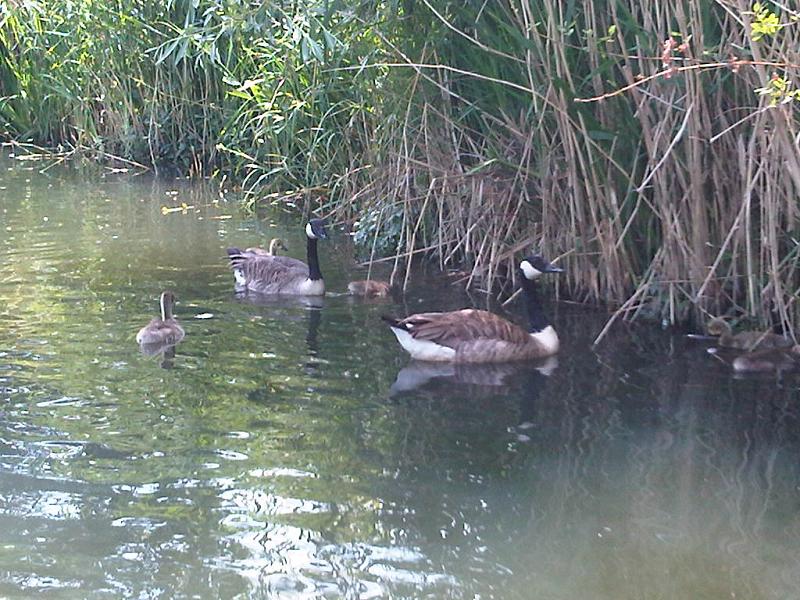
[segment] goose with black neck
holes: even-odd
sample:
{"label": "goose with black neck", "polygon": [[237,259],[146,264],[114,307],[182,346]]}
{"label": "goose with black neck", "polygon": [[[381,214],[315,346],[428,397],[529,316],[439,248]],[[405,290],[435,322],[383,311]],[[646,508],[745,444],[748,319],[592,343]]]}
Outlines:
{"label": "goose with black neck", "polygon": [[320,268],[317,244],[319,240],[328,238],[324,221],[320,219],[310,219],[305,228],[307,240],[307,263],[291,257],[283,256],[273,256],[255,253],[247,250],[243,251],[238,248],[228,248],[227,253],[234,275],[236,288],[239,292],[244,290],[264,294],[278,294],[320,296],[325,294],[325,285]]}
{"label": "goose with black neck", "polygon": [[559,349],[558,335],[541,309],[535,281],[544,273],[556,273],[564,271],[539,255],[529,255],[521,261],[522,286],[529,323],[528,330],[488,311],[469,309],[447,312],[418,313],[401,319],[386,316],[382,317],[388,324],[403,348],[416,360],[464,363],[485,363],[542,358],[556,354]]}

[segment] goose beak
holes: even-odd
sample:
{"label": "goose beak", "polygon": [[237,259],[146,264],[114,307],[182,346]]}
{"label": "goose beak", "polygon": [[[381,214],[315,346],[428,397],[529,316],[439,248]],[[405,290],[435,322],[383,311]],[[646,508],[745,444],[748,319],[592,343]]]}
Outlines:
{"label": "goose beak", "polygon": [[564,272],[564,269],[551,264],[548,264],[544,272],[551,273],[560,273]]}

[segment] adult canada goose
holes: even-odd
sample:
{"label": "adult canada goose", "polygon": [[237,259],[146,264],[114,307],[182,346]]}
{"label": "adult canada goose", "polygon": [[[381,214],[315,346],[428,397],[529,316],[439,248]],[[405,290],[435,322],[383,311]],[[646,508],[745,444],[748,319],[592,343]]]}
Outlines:
{"label": "adult canada goose", "polygon": [[389,295],[391,291],[391,287],[388,282],[377,280],[364,280],[360,281],[353,281],[348,284],[348,290],[351,295],[369,297],[385,297]]}
{"label": "adult canada goose", "polygon": [[170,291],[163,291],[160,297],[161,316],[154,318],[145,326],[140,329],[136,336],[136,341],[142,346],[148,346],[152,347],[166,345],[172,345],[176,344],[183,339],[185,332],[173,315],[173,308],[175,301],[175,295]]}
{"label": "adult canada goose", "polygon": [[249,252],[255,254],[267,256],[276,256],[278,250],[288,251],[288,248],[281,238],[273,238],[270,242],[267,251],[259,247],[252,247],[246,248],[245,252]]}
{"label": "adult canada goose", "polygon": [[465,363],[482,363],[541,358],[556,354],[559,349],[559,338],[540,308],[535,280],[544,273],[556,273],[564,270],[551,264],[540,255],[532,255],[523,259],[520,264],[522,287],[526,300],[529,323],[528,331],[505,319],[487,311],[471,309],[448,312],[421,313],[398,319],[384,316],[401,345],[414,358],[420,360]]}
{"label": "adult canada goose", "polygon": [[228,248],[227,252],[234,275],[237,287],[262,294],[282,294],[320,296],[325,294],[325,287],[319,264],[317,246],[318,239],[327,239],[327,233],[322,219],[311,219],[306,226],[308,264],[294,258],[283,256],[269,256],[241,250],[237,248]]}
{"label": "adult canada goose", "polygon": [[750,352],[737,356],[732,362],[732,367],[735,372],[759,372],[766,373],[775,372],[779,373],[796,369],[800,366],[800,345],[795,345],[790,348],[771,349],[761,350]]}
{"label": "adult canada goose", "polygon": [[717,345],[724,348],[744,349],[749,351],[782,348],[790,348],[795,344],[792,340],[780,335],[768,332],[744,331],[733,335],[730,324],[720,317],[716,317],[709,322],[707,326],[708,335],[718,336]]}

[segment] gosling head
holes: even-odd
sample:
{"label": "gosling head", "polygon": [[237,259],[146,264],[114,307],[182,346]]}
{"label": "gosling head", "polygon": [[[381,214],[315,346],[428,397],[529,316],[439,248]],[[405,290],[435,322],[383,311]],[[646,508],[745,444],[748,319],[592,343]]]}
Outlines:
{"label": "gosling head", "polygon": [[284,240],[280,238],[273,238],[270,242],[270,252],[274,253],[276,251],[289,251],[288,247]]}
{"label": "gosling head", "polygon": [[731,327],[725,320],[720,317],[716,317],[709,321],[706,327],[709,335],[714,336],[719,336],[731,333]]}
{"label": "gosling head", "polygon": [[524,277],[529,280],[535,280],[544,273],[559,273],[565,270],[552,264],[540,255],[534,254],[526,257],[521,261],[519,267],[522,272]]}
{"label": "gosling head", "polygon": [[325,219],[310,219],[306,226],[306,234],[309,239],[327,239],[328,235],[325,226]]}

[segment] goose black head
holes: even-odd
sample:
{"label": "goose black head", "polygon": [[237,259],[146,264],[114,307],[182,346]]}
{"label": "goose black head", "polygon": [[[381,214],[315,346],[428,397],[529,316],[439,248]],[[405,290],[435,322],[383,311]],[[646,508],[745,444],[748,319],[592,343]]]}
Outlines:
{"label": "goose black head", "polygon": [[325,226],[325,219],[310,219],[306,226],[306,233],[309,239],[327,239],[328,235]]}
{"label": "goose black head", "polygon": [[534,280],[544,273],[558,273],[563,272],[563,269],[552,264],[539,254],[534,254],[525,257],[520,263],[519,267],[526,279]]}

